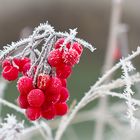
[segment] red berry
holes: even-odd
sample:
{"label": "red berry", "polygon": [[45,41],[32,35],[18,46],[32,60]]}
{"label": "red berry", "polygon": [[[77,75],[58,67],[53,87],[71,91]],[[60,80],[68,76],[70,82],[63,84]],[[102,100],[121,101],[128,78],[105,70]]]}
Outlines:
{"label": "red berry", "polygon": [[54,93],[59,92],[60,88],[62,85],[61,80],[60,79],[56,77],[52,77],[51,79],[50,77],[50,82],[48,87],[47,90],[49,93]]}
{"label": "red berry", "polygon": [[121,51],[119,47],[116,47],[113,53],[113,59],[115,60],[119,60],[122,56]]}
{"label": "red berry", "polygon": [[47,90],[45,89],[49,86],[50,76],[42,73],[38,75],[37,82],[37,87],[42,90]]}
{"label": "red berry", "polygon": [[45,99],[45,100],[42,106],[40,107],[43,109],[45,109],[53,105],[53,104],[49,102]]}
{"label": "red berry", "polygon": [[32,121],[33,121],[39,118],[41,114],[41,112],[40,108],[36,108],[30,107],[28,109],[27,107],[26,114],[27,118]]}
{"label": "red berry", "polygon": [[10,60],[5,59],[2,63],[2,68],[4,68],[6,66],[11,66],[11,64]]}
{"label": "red berry", "polygon": [[2,72],[2,76],[7,80],[12,81],[17,79],[18,77],[18,69],[12,66],[5,66]]}
{"label": "red berry", "polygon": [[43,108],[42,108],[41,112],[41,116],[46,119],[49,120],[53,119],[55,117],[56,113],[55,107],[52,105],[48,107],[49,106],[47,106]]}
{"label": "red berry", "polygon": [[80,56],[77,51],[73,49],[69,49],[69,50],[64,52],[63,55],[63,62],[68,65],[72,66],[78,63],[79,61]]}
{"label": "red berry", "polygon": [[68,110],[68,107],[66,103],[57,103],[56,105],[55,103],[56,115],[62,116],[66,114]]}
{"label": "red berry", "polygon": [[35,107],[39,107],[44,103],[45,97],[43,91],[42,91],[39,89],[34,89],[30,91],[27,97],[28,102],[30,106]]}
{"label": "red berry", "polygon": [[[19,71],[22,72],[23,70],[23,68],[25,64],[30,62],[30,59],[26,57],[24,58],[19,59],[21,58],[14,58],[13,60],[15,64],[19,67]],[[28,66],[30,69],[29,65],[28,63]],[[27,67],[27,66],[26,65],[26,67]],[[24,69],[25,69],[25,68],[24,67]],[[29,69],[28,68],[28,70],[29,70]]]}
{"label": "red berry", "polygon": [[67,80],[65,79],[60,79],[61,81],[61,83],[63,87],[67,87]]}
{"label": "red berry", "polygon": [[60,97],[59,102],[61,102],[62,103],[67,101],[69,97],[69,92],[67,88],[63,87],[62,87],[60,91]]}
{"label": "red berry", "polygon": [[46,98],[46,102],[51,103],[49,104],[54,104],[59,101],[60,97],[60,89],[57,90],[59,91],[53,92],[49,92],[46,90],[45,94]]}
{"label": "red berry", "polygon": [[29,106],[27,99],[27,96],[25,95],[21,95],[17,98],[17,102],[18,106],[19,106],[24,109],[27,109]]}
{"label": "red berry", "polygon": [[77,42],[74,42],[72,46],[72,49],[76,50],[80,56],[82,54],[83,50],[82,46]]}
{"label": "red berry", "polygon": [[58,67],[57,66],[56,71],[57,77],[60,78],[65,79],[69,77],[72,72],[72,67],[68,65],[62,65]]}
{"label": "red berry", "polygon": [[21,59],[19,58],[14,58],[13,61],[14,64],[18,66],[20,72]]}
{"label": "red berry", "polygon": [[22,71],[23,75],[26,75],[27,77],[27,72],[29,71],[31,66],[30,62],[27,63],[23,66]]}
{"label": "red berry", "polygon": [[23,57],[25,58],[21,58],[21,69],[25,64],[30,62],[30,59],[27,57]]}
{"label": "red berry", "polygon": [[[55,49],[57,49],[61,48],[61,46],[64,42],[65,38],[61,38],[57,40],[55,44]],[[66,45],[66,49],[67,47],[69,49],[71,44],[69,43],[67,43]]]}
{"label": "red berry", "polygon": [[62,62],[62,51],[59,50],[59,49],[55,49],[51,51],[48,56],[48,63],[53,67],[55,67],[61,64]]}
{"label": "red berry", "polygon": [[18,91],[19,91],[21,95],[26,95],[34,88],[33,85],[33,79],[26,76],[23,76],[18,80],[17,85]]}

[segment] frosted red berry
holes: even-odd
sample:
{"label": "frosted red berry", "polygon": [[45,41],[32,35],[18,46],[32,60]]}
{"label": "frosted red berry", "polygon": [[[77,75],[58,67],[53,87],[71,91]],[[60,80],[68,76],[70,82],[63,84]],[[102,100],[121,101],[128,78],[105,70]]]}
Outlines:
{"label": "frosted red berry", "polygon": [[[28,76],[28,71],[29,71],[31,66],[30,62],[29,62],[25,64],[22,69],[22,74],[26,76]],[[33,70],[33,74],[36,72],[37,66],[34,66]]]}
{"label": "frosted red berry", "polygon": [[38,119],[39,119],[40,115],[41,115],[41,111],[40,108],[36,108],[30,107],[28,109],[27,107],[26,114],[27,118],[32,121],[34,121]]}
{"label": "frosted red berry", "polygon": [[58,49],[55,49],[51,51],[48,56],[48,63],[53,67],[55,67],[61,64],[62,62],[62,51]]}
{"label": "frosted red berry", "polygon": [[25,64],[30,62],[30,59],[27,57],[23,57],[25,58],[21,58],[21,66],[22,68]]}
{"label": "frosted red berry", "polygon": [[53,119],[55,117],[56,113],[55,107],[52,105],[48,107],[48,106],[42,108],[41,112],[41,116],[46,119],[49,120]]}
{"label": "frosted red berry", "polygon": [[5,66],[2,72],[2,76],[7,80],[12,81],[17,79],[18,77],[18,69],[12,66]]}
{"label": "frosted red berry", "polygon": [[60,79],[61,83],[63,87],[67,87],[67,80],[65,79]]}
{"label": "frosted red berry", "polygon": [[5,59],[2,63],[2,68],[4,68],[6,66],[11,66],[11,64],[10,60]]}
{"label": "frosted red berry", "polygon": [[60,88],[61,88],[62,84],[60,79],[56,77],[51,77],[50,80],[49,86],[47,87],[47,91],[50,93],[54,93],[59,92]]}
{"label": "frosted red berry", "polygon": [[68,109],[68,107],[66,103],[57,103],[56,105],[55,103],[56,115],[61,116],[65,115],[67,113]]}
{"label": "frosted red berry", "polygon": [[68,65],[60,65],[60,66],[56,68],[56,73],[58,78],[66,79],[67,78],[71,75],[72,71],[72,67]]}
{"label": "frosted red berry", "polygon": [[22,71],[23,75],[26,75],[27,77],[27,72],[29,71],[31,66],[30,62],[27,63],[23,66]]}
{"label": "frosted red berry", "polygon": [[43,91],[39,89],[34,89],[30,91],[27,97],[28,102],[30,106],[35,107],[39,107],[44,103],[45,97]]}
{"label": "frosted red berry", "polygon": [[29,106],[29,104],[27,100],[27,96],[25,95],[21,95],[17,98],[17,102],[18,106],[24,109],[27,109]]}
{"label": "frosted red berry", "polygon": [[55,92],[49,92],[46,90],[45,94],[46,98],[46,102],[53,104],[54,104],[59,101],[60,97],[60,89],[59,89]]}
{"label": "frosted red berry", "polygon": [[26,95],[34,88],[33,85],[33,79],[29,77],[25,76],[23,76],[18,80],[17,84],[17,88],[21,95]]}
{"label": "frosted red berry", "polygon": [[21,59],[19,58],[15,58],[14,57],[13,62],[16,66],[18,66],[19,69],[21,64]]}
{"label": "frosted red berry", "polygon": [[[30,59],[26,57],[22,58],[14,58],[13,61],[19,68],[19,71],[22,72],[23,70],[23,68],[25,64],[30,62]],[[29,64],[28,63],[28,65],[29,65]],[[24,67],[24,69],[25,69],[25,68]]]}
{"label": "frosted red berry", "polygon": [[72,66],[78,63],[79,61],[80,56],[77,51],[73,49],[69,49],[68,51],[64,51],[63,56],[63,62],[68,65],[71,66]]}
{"label": "frosted red berry", "polygon": [[63,87],[62,87],[60,91],[60,97],[59,102],[62,103],[67,101],[69,97],[69,92],[67,88]]}
{"label": "frosted red berry", "polygon": [[41,105],[41,109],[45,109],[53,105],[53,104],[49,102],[45,99],[45,100],[42,106]]}
{"label": "frosted red berry", "polygon": [[48,86],[49,86],[50,76],[46,74],[41,73],[38,75],[37,82],[37,87],[40,89],[45,91]]}
{"label": "frosted red berry", "polygon": [[[57,40],[55,44],[55,49],[57,49],[61,48],[61,46],[64,42],[65,38],[61,38]],[[66,48],[68,48],[69,49],[71,44],[70,43],[70,42],[66,44]]]}
{"label": "frosted red berry", "polygon": [[72,46],[72,49],[75,49],[78,53],[80,56],[82,54],[83,50],[82,46],[77,42],[74,42]]}

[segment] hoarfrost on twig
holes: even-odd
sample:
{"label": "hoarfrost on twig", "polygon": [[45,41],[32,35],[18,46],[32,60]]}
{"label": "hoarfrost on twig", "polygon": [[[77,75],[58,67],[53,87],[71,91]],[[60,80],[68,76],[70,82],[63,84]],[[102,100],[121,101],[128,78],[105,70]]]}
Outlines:
{"label": "hoarfrost on twig", "polygon": [[17,121],[15,116],[13,115],[9,115],[8,113],[7,118],[4,119],[5,122],[1,123],[0,126],[0,140],[16,140],[14,139],[18,140],[19,139],[19,135],[23,129],[24,127],[23,125],[24,121],[20,122]]}
{"label": "hoarfrost on twig", "polygon": [[[79,102],[75,107],[71,113],[66,117],[68,118],[63,121],[62,120],[57,130],[55,140],[60,140],[64,132],[68,126],[71,121],[75,116],[78,111],[90,102],[100,96],[98,96],[98,92],[95,90],[98,89],[108,76],[114,72],[122,66],[122,63],[120,62],[118,63],[109,70],[100,78],[99,79],[91,88]],[[130,55],[124,59],[123,58],[124,63],[129,61],[136,57],[136,56],[140,55],[140,47],[138,47],[137,50]],[[134,120],[132,117],[132,122],[134,125]],[[131,68],[133,67],[129,68],[129,69],[133,69]],[[106,91],[108,91],[107,88]],[[92,100],[91,98],[92,96]]]}
{"label": "hoarfrost on twig", "polygon": [[121,60],[120,61],[122,65],[123,74],[122,78],[124,79],[125,83],[125,87],[123,95],[126,97],[126,103],[128,107],[127,112],[127,116],[129,120],[130,118],[130,123],[132,128],[136,128],[135,127],[137,120],[134,116],[134,111],[136,110],[135,105],[132,101],[132,96],[134,93],[131,88],[132,84],[131,77],[130,79],[129,72],[130,72],[134,70],[135,70],[135,69],[131,63],[130,61],[123,61],[123,59]]}

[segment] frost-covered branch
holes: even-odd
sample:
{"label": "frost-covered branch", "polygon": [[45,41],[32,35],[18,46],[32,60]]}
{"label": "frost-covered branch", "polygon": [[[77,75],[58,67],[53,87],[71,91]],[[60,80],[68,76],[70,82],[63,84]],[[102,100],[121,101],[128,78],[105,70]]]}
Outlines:
{"label": "frost-covered branch", "polygon": [[[99,81],[96,82],[86,94],[85,92],[85,95],[75,107],[71,113],[67,116],[66,115],[66,119],[63,120],[65,121],[61,121],[61,122],[56,133],[56,135],[55,140],[60,140],[61,137],[64,132],[71,121],[79,110],[90,102],[97,98],[98,97],[97,92],[94,92],[96,89],[97,88],[101,85],[99,84],[102,84],[107,77],[114,72],[119,68],[122,66],[121,62],[118,63],[103,75],[99,80]],[[125,62],[130,60],[134,58],[139,55],[140,55],[140,47],[138,47],[137,50],[127,57],[123,60]],[[91,101],[90,98],[92,94],[93,98]]]}
{"label": "frost-covered branch", "polygon": [[[105,79],[111,74],[121,67],[121,62],[118,63],[109,70],[100,78],[99,79],[94,85],[92,88],[96,88],[97,87],[104,82]],[[134,53],[134,51],[132,51],[132,54],[127,57],[123,60],[125,62],[133,59],[137,56],[140,55],[140,47],[137,47],[137,49]]]}
{"label": "frost-covered branch", "polygon": [[[61,46],[64,47],[69,42],[73,43],[72,42],[76,41],[82,45],[82,46],[87,48],[93,52],[95,49],[92,45],[83,40],[76,37],[77,32],[76,29],[70,29],[70,33],[64,32],[66,33],[60,32],[56,32],[53,27],[48,24],[48,22],[44,23],[46,24],[41,24],[34,30],[32,35],[31,35],[27,38],[14,43],[14,42],[10,45],[5,46],[4,45],[3,50],[0,51],[0,62],[3,62],[4,59],[14,60],[12,59],[16,57],[21,58],[28,56],[30,57],[31,61],[31,65],[30,69],[27,74],[29,76],[34,78],[33,83],[35,87],[37,77],[40,72],[49,73],[46,68],[45,66],[47,65],[48,67],[50,66],[46,60],[48,55],[53,48],[55,43],[56,39],[63,38],[65,38],[65,40]],[[20,51],[20,53],[16,54],[17,51]],[[41,48],[41,52],[40,50],[40,46],[42,46]],[[15,65],[14,65],[15,67],[17,66]],[[36,68],[37,66],[37,70]]]}
{"label": "frost-covered branch", "polygon": [[129,118],[131,123],[131,127],[134,128],[136,123],[136,118],[134,116],[134,111],[136,110],[135,105],[132,101],[132,96],[134,93],[131,88],[132,84],[131,79],[129,75],[130,72],[134,70],[135,70],[135,69],[131,63],[130,61],[126,62],[123,61],[123,58],[120,62],[122,63],[122,68],[123,72],[122,79],[124,79],[125,82],[125,86],[127,87],[125,87],[123,95],[125,96],[127,100],[126,99],[126,103],[128,107],[127,113],[127,117]]}
{"label": "frost-covered branch", "polygon": [[4,119],[5,122],[1,123],[0,126],[0,140],[16,140],[14,139],[19,140],[19,138],[20,140],[19,135],[22,131],[24,127],[23,125],[23,121],[21,122],[19,122],[17,121],[15,116],[13,115],[9,115],[8,113],[7,118]]}
{"label": "frost-covered branch", "polygon": [[21,113],[24,114],[24,111],[22,109],[15,105],[5,100],[0,98],[0,103],[6,106],[8,106],[8,107],[13,109],[16,110],[16,111]]}
{"label": "frost-covered branch", "polygon": [[[14,109],[15,111],[19,112],[24,115],[25,111],[22,110],[22,109],[15,105],[5,100],[0,98],[0,103],[9,107],[10,108]],[[44,138],[46,137],[43,131],[42,130],[42,129],[39,123],[37,122],[31,122],[37,127],[38,127],[40,132]],[[46,123],[46,125],[47,125],[47,124]]]}
{"label": "frost-covered branch", "polygon": [[[52,34],[54,34],[56,38],[57,37],[62,37],[69,38],[69,40],[74,40],[78,42],[84,46],[85,47],[91,50],[92,51],[96,50],[94,49],[92,45],[81,39],[77,38],[74,37],[70,34],[66,32],[67,33],[59,32],[55,32],[52,26],[49,25],[47,21],[45,24],[41,24],[36,28],[35,29],[32,35],[25,39],[23,39],[17,42],[12,42],[11,45],[8,45],[3,47],[4,49],[0,51],[0,62],[4,60],[5,58],[13,53],[19,49],[23,49],[26,48],[26,50],[31,48],[32,46],[32,42],[40,42],[40,40],[44,40],[44,39]],[[70,30],[71,32],[74,30]],[[36,48],[35,46],[34,50]]]}

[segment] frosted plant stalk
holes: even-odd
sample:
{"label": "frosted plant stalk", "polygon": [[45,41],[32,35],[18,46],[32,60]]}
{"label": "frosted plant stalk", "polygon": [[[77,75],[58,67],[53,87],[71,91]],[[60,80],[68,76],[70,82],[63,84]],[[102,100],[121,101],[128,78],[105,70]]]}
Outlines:
{"label": "frosted plant stalk", "polygon": [[[57,130],[55,140],[60,140],[62,136],[62,135],[68,126],[71,121],[79,110],[83,107],[88,103],[90,103],[87,101],[91,98],[89,98],[92,94],[93,96],[94,97],[94,93],[96,92],[94,92],[100,85],[101,84],[102,84],[107,77],[108,79],[108,75],[109,76],[119,68],[122,66],[121,62],[118,63],[108,71],[100,78],[99,79],[91,88],[86,94],[85,92],[85,95],[75,107],[71,113],[67,116],[65,117],[67,118],[62,121],[61,122]],[[140,47],[138,47],[137,50],[127,57],[123,60],[125,62],[130,60],[134,58],[139,55],[140,55]],[[92,101],[91,99],[90,102]],[[94,99],[96,98],[92,98]]]}
{"label": "frosted plant stalk", "polygon": [[13,115],[9,115],[8,113],[7,118],[3,119],[6,121],[0,124],[0,140],[19,140],[19,135],[22,131],[24,127],[23,125],[23,121],[21,122],[19,122],[17,121],[15,116]]}
{"label": "frosted plant stalk", "polygon": [[129,75],[129,72],[134,71],[132,70],[136,70],[135,69],[131,63],[132,62],[128,61],[124,62],[123,59],[119,61],[122,63],[122,67],[123,73],[122,78],[124,79],[125,83],[125,87],[123,95],[125,96],[127,100],[126,99],[126,103],[128,107],[127,112],[127,116],[129,120],[130,118],[130,123],[132,128],[134,128],[136,124],[137,120],[134,116],[134,111],[136,110],[135,105],[132,101],[132,96],[134,93],[131,88],[132,84],[131,79]]}

